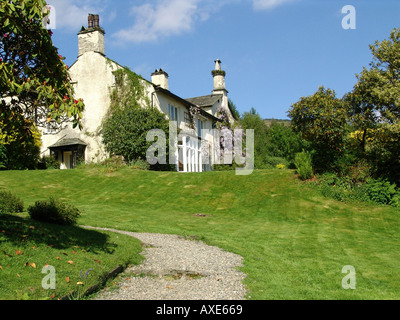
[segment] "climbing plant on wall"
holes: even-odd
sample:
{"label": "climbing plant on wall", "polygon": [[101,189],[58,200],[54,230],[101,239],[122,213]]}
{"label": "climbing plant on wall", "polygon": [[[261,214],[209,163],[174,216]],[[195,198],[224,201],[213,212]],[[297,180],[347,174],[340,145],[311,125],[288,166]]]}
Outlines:
{"label": "climbing plant on wall", "polygon": [[[140,160],[146,160],[146,153],[149,148],[154,142],[148,142],[146,138],[149,131],[153,129],[159,129],[165,132],[167,140],[168,139],[169,123],[164,114],[157,109],[152,107],[146,93],[145,80],[141,77],[127,68],[124,68],[114,72],[115,80],[115,87],[111,93],[111,107],[102,125],[101,132],[103,141],[107,150],[111,155],[122,156],[125,161],[130,162]],[[151,169],[169,169],[169,166],[155,165]]]}

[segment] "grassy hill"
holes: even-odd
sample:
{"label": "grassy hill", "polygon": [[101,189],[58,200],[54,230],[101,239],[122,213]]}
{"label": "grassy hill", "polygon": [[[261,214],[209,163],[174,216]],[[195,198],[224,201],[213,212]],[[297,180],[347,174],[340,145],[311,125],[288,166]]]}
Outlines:
{"label": "grassy hill", "polygon": [[[207,172],[200,174],[183,174],[172,172],[157,172],[137,171],[127,168],[112,172],[97,168],[65,171],[42,171],[0,172],[0,189],[8,189],[20,195],[27,206],[40,199],[45,199],[52,195],[72,203],[83,211],[79,224],[103,227],[110,227],[129,231],[177,234],[200,239],[245,257],[243,271],[248,275],[245,281],[249,291],[249,299],[400,299],[400,259],[399,255],[400,231],[400,211],[393,208],[341,203],[323,197],[316,191],[299,182],[290,170],[256,170],[251,176],[237,176],[232,172]],[[342,268],[348,264],[355,267],[357,285],[356,290],[343,290],[342,285]]]}

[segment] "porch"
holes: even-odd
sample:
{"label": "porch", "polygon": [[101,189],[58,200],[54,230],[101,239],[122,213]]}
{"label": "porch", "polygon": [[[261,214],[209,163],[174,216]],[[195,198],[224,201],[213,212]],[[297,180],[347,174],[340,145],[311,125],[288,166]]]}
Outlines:
{"label": "porch", "polygon": [[211,171],[210,146],[208,141],[195,136],[184,136],[181,141],[179,141],[175,156],[177,160],[176,168],[178,172],[196,172]]}
{"label": "porch", "polygon": [[85,152],[87,145],[86,143],[79,139],[69,139],[65,138],[60,140],[49,148],[51,156],[52,156],[60,162],[60,169],[72,169],[76,168],[77,164],[81,161],[85,159]]}

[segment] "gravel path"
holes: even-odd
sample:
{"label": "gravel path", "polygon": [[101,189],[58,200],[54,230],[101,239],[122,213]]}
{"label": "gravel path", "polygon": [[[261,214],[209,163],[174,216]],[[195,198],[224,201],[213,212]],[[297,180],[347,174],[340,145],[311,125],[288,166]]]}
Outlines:
{"label": "gravel path", "polygon": [[116,290],[109,291],[103,290],[94,298],[98,300],[245,300],[246,291],[242,282],[245,277],[243,273],[237,270],[242,264],[242,257],[222,250],[199,241],[187,240],[182,237],[173,235],[127,232],[105,228],[95,228],[85,226],[85,228],[116,232],[137,238],[143,243],[145,260],[143,264],[126,269],[124,278]]}

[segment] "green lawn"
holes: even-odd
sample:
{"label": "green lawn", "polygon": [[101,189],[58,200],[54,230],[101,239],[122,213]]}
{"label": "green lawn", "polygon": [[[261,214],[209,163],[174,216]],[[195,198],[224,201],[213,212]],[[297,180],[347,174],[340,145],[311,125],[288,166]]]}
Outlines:
{"label": "green lawn", "polygon": [[[249,291],[249,299],[400,299],[400,227],[400,211],[394,208],[342,203],[322,197],[318,192],[299,182],[290,170],[256,170],[251,176],[237,176],[232,172],[208,172],[200,174],[189,174],[136,171],[127,168],[110,173],[98,168],[67,171],[36,171],[0,172],[0,189],[7,189],[21,195],[27,207],[40,199],[45,199],[52,195],[70,202],[83,211],[78,224],[114,228],[130,231],[168,233],[197,237],[209,243],[245,257],[243,271],[248,275],[245,281]],[[343,290],[342,285],[342,267],[352,265],[356,270],[356,290]]]}

